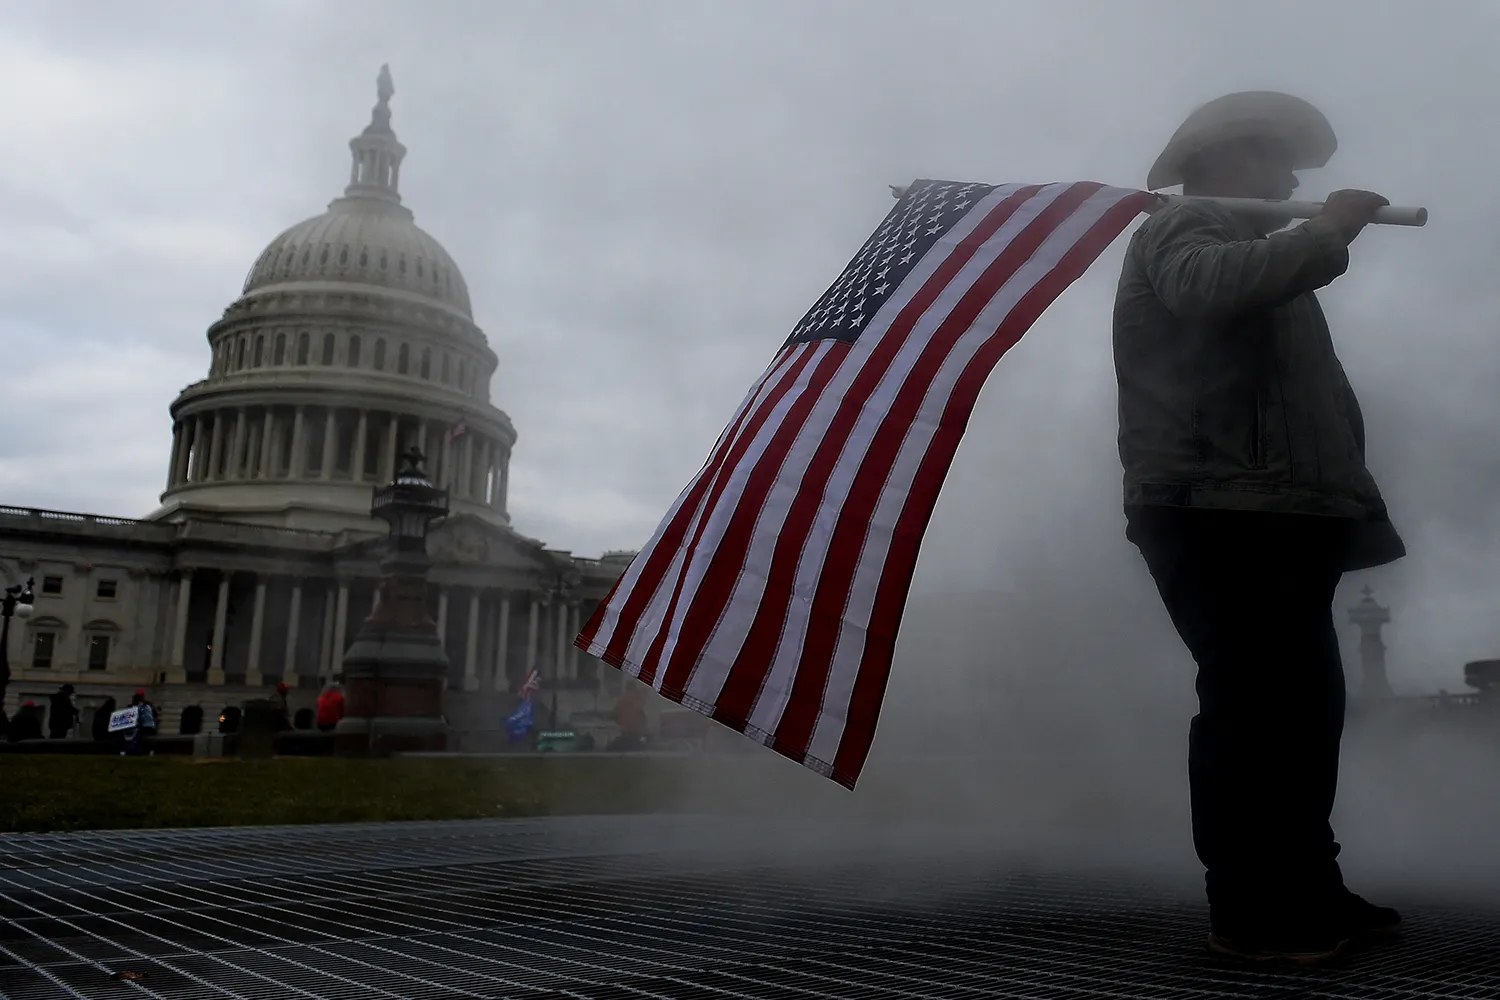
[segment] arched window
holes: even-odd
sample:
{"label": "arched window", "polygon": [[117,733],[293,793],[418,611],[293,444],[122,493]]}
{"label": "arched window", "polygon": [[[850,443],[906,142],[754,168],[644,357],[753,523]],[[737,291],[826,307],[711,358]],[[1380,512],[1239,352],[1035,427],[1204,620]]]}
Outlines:
{"label": "arched window", "polygon": [[259,334],[255,336],[252,366],[258,368],[262,366],[264,359],[264,335]]}
{"label": "arched window", "polygon": [[420,377],[428,380],[431,376],[431,349],[423,347],[420,362]]}
{"label": "arched window", "polygon": [[397,366],[397,372],[400,374],[407,374],[409,370],[409,345],[403,342],[398,349]]}
{"label": "arched window", "polygon": [[324,335],[322,349],[322,356],[321,363],[326,366],[330,366],[334,365],[336,341],[333,333],[329,332]]}
{"label": "arched window", "polygon": [[307,365],[309,362],[310,348],[310,334],[306,331],[302,331],[298,337],[296,360],[296,364],[301,365]]}
{"label": "arched window", "polygon": [[451,375],[450,366],[450,356],[445,352],[441,358],[441,380],[444,385],[449,384]]}
{"label": "arched window", "polygon": [[113,622],[105,619],[97,619],[87,623],[82,629],[87,669],[91,671],[104,671],[109,668],[112,649],[118,638],[120,631],[119,626]]}
{"label": "arched window", "polygon": [[348,363],[350,367],[359,367],[361,358],[361,338],[357,335],[351,335],[349,340],[348,355]]}
{"label": "arched window", "polygon": [[28,621],[31,656],[28,666],[34,669],[48,669],[54,666],[61,653],[67,626],[62,619],[51,616],[41,616]]}
{"label": "arched window", "polygon": [[241,336],[238,342],[236,354],[235,370],[242,370],[245,366],[247,344],[247,340]]}
{"label": "arched window", "polygon": [[377,340],[374,350],[373,366],[376,371],[384,371],[386,356],[386,341],[382,338]]}
{"label": "arched window", "polygon": [[277,366],[282,366],[285,362],[286,348],[286,337],[285,333],[278,333],[276,336],[274,349],[273,364]]}

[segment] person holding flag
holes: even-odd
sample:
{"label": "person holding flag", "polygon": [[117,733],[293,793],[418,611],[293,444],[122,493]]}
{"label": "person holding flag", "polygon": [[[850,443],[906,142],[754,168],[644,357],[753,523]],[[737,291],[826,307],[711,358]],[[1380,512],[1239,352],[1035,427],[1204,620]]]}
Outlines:
{"label": "person holding flag", "polygon": [[535,714],[534,697],[539,689],[540,679],[537,669],[533,666],[517,692],[521,700],[515,710],[504,720],[505,728],[512,742],[519,742],[535,729]]}
{"label": "person holding flag", "polygon": [[[1196,661],[1199,707],[1189,738],[1189,776],[1194,844],[1204,866],[1211,913],[1210,950],[1235,958],[1316,963],[1336,957],[1352,944],[1400,925],[1396,911],[1370,904],[1344,887],[1330,818],[1336,793],[1346,684],[1331,608],[1343,573],[1393,561],[1406,553],[1365,462],[1364,422],[1314,293],[1350,267],[1350,245],[1388,200],[1366,191],[1339,191],[1305,224],[1278,231],[1207,201],[1177,203],[1157,212],[1135,232],[1126,251],[1114,311],[1114,351],[1119,391],[1119,441],[1129,539],[1139,548],[1175,627]],[[1336,146],[1332,127],[1311,104],[1281,93],[1232,93],[1193,112],[1169,142],[1147,178],[1152,189],[1181,183],[1186,195],[1286,200],[1299,184],[1293,170],[1324,165]]]}

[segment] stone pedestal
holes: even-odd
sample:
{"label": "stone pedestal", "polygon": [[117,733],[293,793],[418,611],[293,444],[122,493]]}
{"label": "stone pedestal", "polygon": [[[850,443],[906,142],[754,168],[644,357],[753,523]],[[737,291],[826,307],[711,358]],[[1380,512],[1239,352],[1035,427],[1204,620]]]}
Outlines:
{"label": "stone pedestal", "polygon": [[449,665],[434,622],[426,610],[425,557],[400,552],[387,560],[387,574],[378,593],[374,609],[343,657],[345,715],[335,730],[335,753],[347,756],[380,756],[409,751],[441,751],[447,748],[448,728],[442,712],[442,692]]}

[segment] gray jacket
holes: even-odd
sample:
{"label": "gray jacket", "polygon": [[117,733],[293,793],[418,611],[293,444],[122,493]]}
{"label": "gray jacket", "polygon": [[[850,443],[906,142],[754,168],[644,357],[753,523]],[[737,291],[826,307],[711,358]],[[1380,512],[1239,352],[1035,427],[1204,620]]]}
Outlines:
{"label": "gray jacket", "polygon": [[1161,505],[1324,515],[1377,527],[1357,529],[1368,552],[1354,558],[1349,568],[1380,564],[1405,554],[1399,538],[1390,526],[1381,494],[1365,463],[1364,425],[1360,407],[1335,352],[1324,314],[1313,292],[1345,273],[1349,248],[1327,222],[1317,219],[1267,237],[1244,219],[1214,205],[1180,203],[1154,213],[1133,235],[1126,253],[1115,304],[1113,340],[1119,393],[1119,441],[1126,505]]}

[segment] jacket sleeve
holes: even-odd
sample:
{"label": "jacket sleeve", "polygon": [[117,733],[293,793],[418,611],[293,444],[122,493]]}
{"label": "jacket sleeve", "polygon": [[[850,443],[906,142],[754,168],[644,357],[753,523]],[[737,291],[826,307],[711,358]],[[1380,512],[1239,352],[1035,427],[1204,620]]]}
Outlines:
{"label": "jacket sleeve", "polygon": [[1180,204],[1160,211],[1143,227],[1137,244],[1148,279],[1162,302],[1180,319],[1198,321],[1222,319],[1245,311],[1274,307],[1330,283],[1348,268],[1348,247],[1330,224],[1315,217],[1302,225],[1267,237],[1244,240],[1234,231],[1232,217],[1211,208]]}

